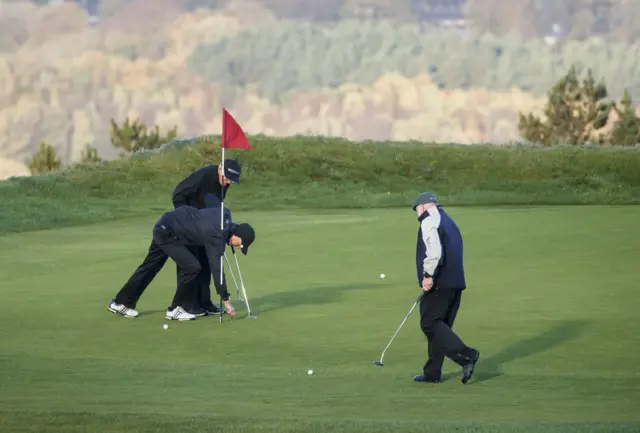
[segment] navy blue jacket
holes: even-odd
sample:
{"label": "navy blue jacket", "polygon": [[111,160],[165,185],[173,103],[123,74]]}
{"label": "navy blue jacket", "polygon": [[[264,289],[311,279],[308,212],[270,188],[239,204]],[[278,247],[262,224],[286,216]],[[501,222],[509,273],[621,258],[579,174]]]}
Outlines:
{"label": "navy blue jacket", "polygon": [[416,260],[418,284],[422,288],[422,281],[425,276],[432,276],[434,281],[434,288],[440,288],[451,289],[460,291],[465,289],[466,285],[463,261],[463,242],[461,233],[458,227],[451,217],[439,206],[435,206],[422,214],[418,219],[420,226],[417,239]]}
{"label": "navy blue jacket", "polygon": [[224,218],[224,230],[220,226],[220,208],[198,209],[191,206],[181,206],[176,209],[165,213],[155,224],[155,229],[167,236],[171,236],[171,242],[179,245],[204,247],[216,287],[224,300],[229,300],[225,277],[220,285],[220,259],[223,255],[230,236],[230,230],[232,225],[231,214],[226,208]]}

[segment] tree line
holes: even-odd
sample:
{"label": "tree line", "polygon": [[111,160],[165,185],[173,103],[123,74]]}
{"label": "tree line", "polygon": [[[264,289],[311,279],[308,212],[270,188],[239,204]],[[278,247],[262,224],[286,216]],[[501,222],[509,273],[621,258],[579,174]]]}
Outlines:
{"label": "tree line", "polygon": [[611,94],[621,97],[626,89],[633,97],[640,98],[640,40],[632,43],[609,43],[597,38],[569,42],[560,46],[550,46],[542,40],[533,39],[527,40],[516,34],[501,36],[490,34],[461,34],[453,29],[424,31],[415,26],[396,26],[389,24],[342,22],[330,28],[307,23],[282,22],[277,26],[248,28],[232,36],[200,44],[188,60],[190,70],[226,87],[243,89],[250,85],[262,96],[278,102],[290,92],[336,87],[343,83],[370,84],[385,73],[398,73],[409,78],[426,72],[442,89],[465,89],[476,87],[499,91],[515,87],[541,97],[548,89],[574,66],[581,73],[589,69],[607,82]]}
{"label": "tree line", "polygon": [[[566,145],[633,146],[640,145],[640,120],[629,92],[625,91],[623,97],[618,101],[610,97],[606,86],[602,80],[596,80],[591,69],[581,76],[574,67],[548,91],[547,100],[542,116],[531,113],[519,113],[518,127],[523,140],[529,143],[547,146]],[[173,128],[164,135],[160,134],[158,126],[149,127],[137,119],[131,121],[128,117],[120,126],[111,119],[111,142],[114,147],[121,149],[120,158],[139,151],[157,149],[177,136],[177,128]],[[54,171],[63,167],[54,147],[42,142],[28,165],[33,174]],[[102,160],[93,146],[88,143],[79,164],[98,163]]]}

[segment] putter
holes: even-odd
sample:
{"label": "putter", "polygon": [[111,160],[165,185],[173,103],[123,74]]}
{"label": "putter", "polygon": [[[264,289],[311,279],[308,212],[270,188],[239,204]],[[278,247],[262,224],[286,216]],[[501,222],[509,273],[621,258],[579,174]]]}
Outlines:
{"label": "putter", "polygon": [[219,323],[222,323],[223,319],[223,312],[224,306],[222,297],[220,294],[220,299],[219,316]]}
{"label": "putter", "polygon": [[417,305],[422,297],[425,291],[422,291],[409,311],[391,339],[383,351],[379,360],[374,361],[373,364],[380,366],[384,366],[383,359],[386,351],[390,346],[392,342],[395,338],[406,321],[412,313],[414,309]]}
{"label": "putter", "polygon": [[235,252],[235,248],[232,247],[232,250],[236,265],[238,272],[239,277],[244,299],[246,302],[248,312],[248,316],[246,317],[253,319],[257,319],[257,317],[252,315],[248,298],[246,292],[243,280],[242,275],[236,253]]}
{"label": "putter", "polygon": [[237,300],[241,303],[245,301],[240,297],[239,288],[235,275],[225,252],[224,255],[224,259],[226,263],[234,282],[235,287],[236,285]]}

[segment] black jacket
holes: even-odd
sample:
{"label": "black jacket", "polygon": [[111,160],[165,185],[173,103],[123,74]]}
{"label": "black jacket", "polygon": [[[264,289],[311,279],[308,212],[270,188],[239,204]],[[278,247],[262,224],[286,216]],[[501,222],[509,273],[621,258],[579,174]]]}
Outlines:
{"label": "black jacket", "polygon": [[219,181],[218,170],[219,165],[213,164],[202,167],[196,170],[177,185],[172,194],[172,199],[174,207],[187,206],[192,206],[199,209],[205,208],[205,194],[214,194],[221,202],[227,194],[228,186],[223,188]]}
{"label": "black jacket", "polygon": [[176,209],[166,213],[157,221],[155,227],[171,237],[173,242],[186,246],[200,246],[205,247],[215,285],[224,300],[229,300],[229,295],[226,285],[226,277],[220,284],[220,260],[223,255],[230,236],[232,223],[230,213],[226,210],[224,218],[224,230],[220,230],[220,208],[197,209],[191,206],[181,206]]}

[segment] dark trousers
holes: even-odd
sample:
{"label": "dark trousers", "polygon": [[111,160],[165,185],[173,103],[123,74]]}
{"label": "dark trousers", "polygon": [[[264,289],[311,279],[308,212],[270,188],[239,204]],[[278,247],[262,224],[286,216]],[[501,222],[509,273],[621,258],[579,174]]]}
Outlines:
{"label": "dark trousers", "polygon": [[[192,296],[188,299],[183,300],[183,306],[186,310],[191,311],[198,309],[205,308],[213,310],[215,306],[211,299],[210,280],[211,282],[211,272],[209,263],[205,248],[198,246],[190,246],[188,251],[195,256],[200,264],[201,269],[196,278],[195,288],[191,293]],[[180,285],[180,281],[187,277],[179,264],[176,264],[176,274],[178,287]],[[190,205],[200,209],[204,208],[202,203],[187,203],[173,202],[175,208],[186,205]]]}
{"label": "dark trousers", "polygon": [[434,287],[421,298],[420,305],[420,326],[428,341],[428,359],[423,368],[424,376],[430,379],[440,379],[445,356],[462,366],[471,361],[475,351],[464,343],[452,329],[460,305],[462,292],[450,289],[442,289]]}
{"label": "dark trousers", "polygon": [[187,247],[176,243],[174,239],[156,225],[153,230],[153,238],[146,257],[143,262],[137,269],[117,294],[114,300],[117,304],[122,304],[130,308],[135,308],[138,301],[148,286],[163,267],[169,257],[176,262],[177,266],[182,270],[178,283],[178,287],[175,293],[170,309],[181,306],[186,309],[184,305],[192,302],[196,279],[201,267],[197,258],[191,253]]}
{"label": "dark trousers", "polygon": [[[190,310],[200,308],[205,308],[212,309],[214,305],[211,299],[211,292],[210,288],[211,276],[211,270],[205,247],[195,246],[188,247],[190,252],[199,262],[201,269],[195,279],[195,288],[190,299],[185,302],[184,308]],[[177,281],[179,286],[181,280],[185,278],[184,269],[177,263],[176,268]]]}

